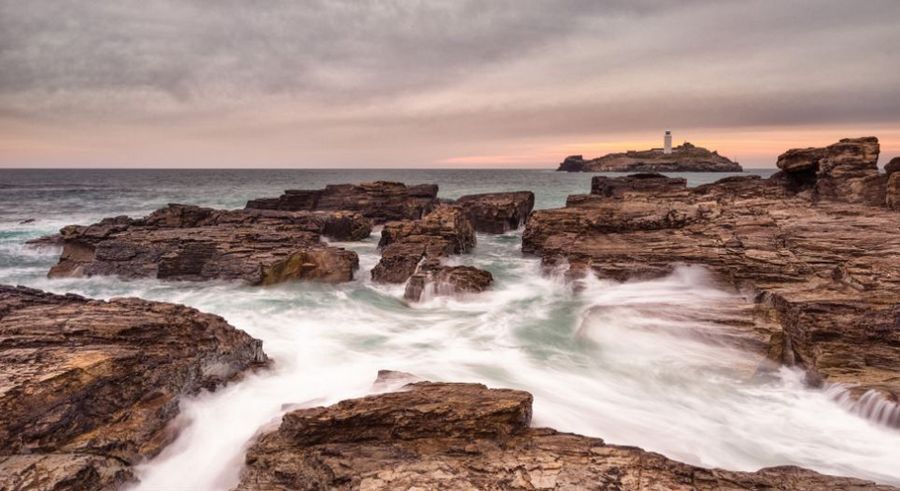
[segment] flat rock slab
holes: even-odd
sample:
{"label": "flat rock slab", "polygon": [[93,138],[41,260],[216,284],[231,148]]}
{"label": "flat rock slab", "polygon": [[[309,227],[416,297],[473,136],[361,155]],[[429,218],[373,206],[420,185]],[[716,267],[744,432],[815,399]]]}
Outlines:
{"label": "flat rock slab", "polygon": [[178,398],[221,385],[250,368],[267,362],[260,341],[229,325],[223,318],[180,305],[126,298],[103,301],[72,295],[57,295],[27,288],[0,285],[0,489],[103,489],[134,479],[129,467],[158,453],[174,436],[166,426],[178,413]]}
{"label": "flat rock slab", "polygon": [[325,210],[330,211],[344,210],[357,212],[379,224],[389,221],[421,218],[437,205],[438,185],[426,184],[410,186],[398,182],[376,181],[371,183],[330,185],[318,190],[287,190],[279,198],[262,198],[248,201],[246,209],[265,209],[299,211]]}
{"label": "flat rock slab", "polygon": [[494,490],[579,489],[741,490],[754,489],[795,490],[829,489],[886,490],[894,488],[856,479],[828,476],[796,467],[769,468],[750,473],[701,468],[677,462],[639,448],[608,445],[599,439],[530,427],[532,396],[522,391],[487,388],[483,385],[421,382],[408,385],[401,391],[345,401],[329,407],[299,410],[285,415],[279,429],[263,436],[249,449],[237,491],[299,490],[488,489]]}
{"label": "flat rock slab", "polygon": [[216,279],[241,280],[251,284],[271,284],[289,280],[314,280],[328,282],[351,281],[358,266],[358,256],[354,252],[322,243],[319,236],[324,235],[339,240],[357,240],[367,237],[372,229],[369,220],[353,212],[290,212],[263,210],[220,210],[183,205],[170,205],[140,219],[121,217],[109,218],[91,226],[70,226],[63,228],[58,240],[63,247],[59,263],[49,270],[49,277],[112,275],[128,278],[151,277],[166,280],[187,280],[196,281]]}
{"label": "flat rock slab", "polygon": [[670,273],[676,264],[704,264],[721,278],[751,294],[761,319],[771,320],[776,328],[770,335],[768,357],[780,363],[806,368],[811,384],[843,383],[857,395],[872,391],[878,401],[853,407],[854,411],[893,426],[900,426],[900,242],[900,214],[866,197],[884,195],[884,181],[876,174],[877,139],[841,140],[828,148],[791,151],[778,162],[785,171],[766,180],[751,176],[727,178],[709,185],[689,189],[680,181],[660,176],[595,177],[591,194],[570,197],[567,208],[534,211],[523,234],[523,251],[541,255],[546,266],[566,263],[572,272],[588,272],[616,280],[656,277]]}

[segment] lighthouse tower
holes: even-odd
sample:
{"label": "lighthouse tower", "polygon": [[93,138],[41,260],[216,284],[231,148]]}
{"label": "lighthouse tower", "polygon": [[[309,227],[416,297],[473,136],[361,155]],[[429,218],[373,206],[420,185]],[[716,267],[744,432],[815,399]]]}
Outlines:
{"label": "lighthouse tower", "polygon": [[664,137],[664,154],[671,154],[672,152],[672,136],[670,131],[666,129]]}

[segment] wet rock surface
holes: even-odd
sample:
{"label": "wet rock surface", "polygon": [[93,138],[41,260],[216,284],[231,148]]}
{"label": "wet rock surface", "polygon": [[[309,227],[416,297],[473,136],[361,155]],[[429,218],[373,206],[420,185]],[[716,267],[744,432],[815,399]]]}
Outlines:
{"label": "wet rock surface", "polygon": [[493,282],[493,277],[491,273],[471,266],[443,266],[437,265],[430,267],[423,265],[408,281],[405,291],[404,298],[410,301],[419,301],[427,290],[436,295],[445,295],[449,296],[468,293],[479,293],[487,290]]}
{"label": "wet rock surface", "polygon": [[384,226],[379,244],[382,249],[382,258],[372,271],[373,280],[386,283],[403,283],[413,275],[424,260],[431,260],[434,268],[434,261],[438,261],[451,255],[469,252],[475,245],[475,231],[465,212],[458,207],[445,205],[439,207],[420,220],[411,221],[391,222]]}
{"label": "wet rock surface", "polygon": [[133,478],[131,466],[158,453],[175,435],[167,426],[178,413],[180,397],[216,387],[250,368],[267,362],[259,341],[229,325],[223,318],[178,305],[127,298],[99,301],[72,295],[56,295],[33,289],[0,285],[0,472],[0,489],[111,489]]}
{"label": "wet rock surface", "polygon": [[529,191],[520,191],[519,192],[487,193],[462,196],[454,203],[465,211],[476,231],[481,232],[498,234],[517,229],[525,223],[534,206],[534,194]]}
{"label": "wet rock surface", "polygon": [[736,472],[690,466],[635,447],[608,445],[599,439],[530,427],[532,396],[520,390],[488,389],[484,385],[420,382],[407,385],[403,391],[344,401],[333,406],[299,410],[285,415],[278,430],[264,435],[249,449],[237,491],[362,489],[367,490],[408,489],[524,489],[664,489],[668,490],[827,489],[893,489],[861,480],[829,476],[796,467],[765,468],[756,472]]}
{"label": "wet rock surface", "polygon": [[220,210],[184,205],[170,205],[143,218],[133,219],[124,216],[108,218],[90,226],[69,226],[62,229],[59,238],[39,239],[38,243],[57,241],[63,245],[60,261],[48,272],[51,277],[114,275],[126,278],[151,277],[166,280],[190,280],[195,281],[215,279],[242,280],[252,284],[271,284],[289,280],[313,280],[331,282],[350,281],[359,264],[356,253],[320,242],[321,235],[340,240],[357,240],[367,237],[372,229],[369,220],[353,212],[292,212],[261,210]]}
{"label": "wet rock surface", "polygon": [[669,178],[595,178],[593,190],[601,194],[571,197],[566,208],[534,211],[523,236],[523,251],[541,255],[547,267],[566,263],[571,274],[587,272],[618,280],[666,275],[677,264],[704,264],[722,279],[748,293],[756,304],[759,317],[767,321],[762,331],[769,339],[768,356],[774,361],[807,369],[810,383],[842,383],[861,393],[874,390],[886,401],[897,401],[900,390],[900,259],[900,214],[867,197],[884,193],[884,175],[872,174],[877,154],[877,139],[844,140],[830,147],[787,152],[778,163],[784,171],[770,178],[734,177],[691,189]]}
{"label": "wet rock surface", "polygon": [[319,190],[287,190],[281,197],[257,199],[247,202],[246,209],[266,209],[296,211],[313,211],[317,210],[332,211],[343,210],[357,212],[378,224],[394,220],[419,219],[436,207],[438,203],[437,197],[438,185],[426,184],[408,186],[402,183],[383,181],[369,183],[329,185]]}
{"label": "wet rock surface", "polygon": [[672,148],[672,153],[666,155],[662,148],[640,151],[632,151],[610,154],[594,159],[584,159],[582,155],[575,155],[567,157],[559,166],[558,171],[577,172],[681,172],[685,171],[708,172],[741,172],[743,168],[739,164],[715,152],[686,142],[679,146]]}

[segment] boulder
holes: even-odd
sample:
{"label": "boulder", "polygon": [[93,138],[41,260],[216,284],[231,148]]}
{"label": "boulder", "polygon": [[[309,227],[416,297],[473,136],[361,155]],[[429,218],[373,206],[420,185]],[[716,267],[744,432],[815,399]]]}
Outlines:
{"label": "boulder", "polygon": [[673,148],[671,153],[666,154],[662,148],[639,151],[631,151],[620,153],[613,153],[594,159],[584,159],[582,155],[573,155],[566,158],[558,167],[557,171],[578,172],[742,172],[741,165],[715,152],[686,142],[681,145]]}
{"label": "boulder", "polygon": [[475,233],[471,223],[463,210],[457,207],[444,205],[439,207],[420,220],[413,221],[391,222],[384,226],[379,244],[382,249],[382,258],[372,271],[373,280],[386,283],[402,283],[408,280],[416,271],[420,263],[425,259],[438,260],[453,254],[469,252],[475,245]]}
{"label": "boulder", "polygon": [[463,209],[472,223],[475,230],[479,232],[499,234],[512,230],[516,230],[525,223],[534,206],[534,194],[528,191],[476,194],[463,196],[454,203]]}
{"label": "boulder", "polygon": [[157,454],[175,436],[168,425],[179,412],[179,398],[206,390],[211,390],[251,368],[267,363],[259,341],[230,326],[223,318],[179,305],[125,298],[102,301],[71,295],[57,295],[22,287],[0,286],[0,453],[0,489],[114,489],[133,479],[132,466]]}
{"label": "boulder", "polygon": [[478,293],[487,290],[493,282],[493,277],[491,273],[474,267],[466,266],[439,266],[431,268],[422,267],[410,277],[406,287],[404,298],[410,301],[419,301],[427,288],[431,289],[435,295],[454,295],[468,293]]}
{"label": "boulder", "polygon": [[[847,195],[813,191],[808,185],[801,189],[790,174],[833,169],[821,175],[832,182],[825,190],[849,190],[839,179],[857,180],[857,175],[845,169],[838,173],[832,171],[840,166],[869,168],[872,161],[871,143],[848,140],[823,154],[831,161],[804,168],[797,153],[782,161],[784,172],[769,179],[736,177],[681,191],[662,186],[659,191],[633,192],[634,179],[620,178],[618,182],[602,181],[603,194],[572,198],[565,208],[533,211],[523,234],[523,252],[540,255],[546,267],[568,267],[571,277],[590,272],[601,277],[622,280],[663,276],[680,264],[704,264],[720,280],[747,293],[758,315],[734,326],[767,337],[769,349],[759,354],[777,363],[805,368],[810,384],[830,383],[856,387],[855,395],[871,390],[886,402],[900,400],[900,260],[900,214],[887,209],[882,201],[877,206],[846,201]],[[848,155],[865,156],[861,162]]]}
{"label": "boulder", "polygon": [[885,170],[885,174],[889,176],[898,171],[900,171],[900,157],[894,157],[889,163],[885,165],[884,170]]}
{"label": "boulder", "polygon": [[448,489],[532,490],[537,489],[656,489],[679,490],[764,489],[885,489],[892,488],[857,479],[828,476],[796,467],[767,468],[754,472],[738,472],[690,466],[638,448],[610,445],[599,439],[531,427],[532,395],[519,390],[491,389],[479,384],[418,382],[405,386],[402,391],[344,401],[332,406],[298,410],[284,416],[279,429],[264,435],[249,449],[237,491],[257,491],[277,489],[337,490]]}
{"label": "boulder", "polygon": [[268,198],[249,200],[246,209],[267,209],[297,211],[312,211],[316,210],[333,211],[343,210],[357,212],[378,224],[394,220],[419,219],[436,207],[438,203],[437,195],[438,189],[437,185],[427,184],[408,186],[402,183],[383,181],[369,182],[371,183],[329,185],[319,190],[287,190],[279,198]]}
{"label": "boulder", "polygon": [[356,253],[341,248],[328,246],[319,240],[322,234],[341,240],[353,240],[367,237],[371,229],[371,223],[359,214],[348,212],[291,212],[260,210],[220,210],[183,205],[170,205],[140,219],[131,219],[124,216],[108,218],[90,226],[69,226],[62,229],[59,239],[63,246],[59,263],[51,268],[49,277],[115,275],[126,278],[151,277],[166,280],[186,280],[197,281],[214,279],[241,280],[251,284],[270,284],[290,280],[313,280],[329,282],[350,281],[359,264]]}
{"label": "boulder", "polygon": [[886,180],[884,175],[879,174],[877,163],[880,147],[876,137],[862,137],[864,138],[844,139],[828,147],[816,148],[794,149],[789,150],[778,157],[777,166],[784,171],[797,189],[807,188],[811,191],[814,199],[880,205],[885,201],[884,191]]}

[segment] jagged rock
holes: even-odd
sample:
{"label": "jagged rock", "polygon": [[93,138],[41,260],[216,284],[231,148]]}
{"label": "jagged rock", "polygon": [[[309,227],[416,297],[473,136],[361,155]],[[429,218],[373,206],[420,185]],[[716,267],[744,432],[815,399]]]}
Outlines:
{"label": "jagged rock", "polygon": [[690,466],[638,448],[609,445],[599,439],[530,427],[532,396],[522,391],[487,388],[483,385],[421,382],[407,385],[403,391],[344,401],[330,407],[298,410],[284,416],[280,429],[262,436],[248,451],[237,491],[299,490],[488,489],[616,489],[627,490],[650,489],[682,490],[765,489],[783,490],[804,489],[893,489],[857,479],[828,476],[796,467],[775,467],[752,472],[736,472]]}
{"label": "jagged rock", "polygon": [[885,203],[888,208],[896,211],[900,211],[900,172],[893,172],[888,176],[885,194]]}
{"label": "jagged rock", "polygon": [[586,160],[582,155],[575,155],[567,157],[559,166],[558,171],[579,172],[680,172],[684,171],[709,172],[742,172],[741,166],[716,152],[685,142],[683,145],[673,148],[671,154],[665,154],[662,148],[640,151],[630,151],[622,153],[613,153],[598,158]]}
{"label": "jagged rock", "polygon": [[518,192],[488,193],[462,196],[456,201],[456,205],[463,208],[473,225],[476,231],[481,232],[498,234],[517,229],[525,223],[534,206],[534,194],[529,191],[520,191]]}
{"label": "jagged rock", "polygon": [[404,298],[410,301],[419,301],[426,288],[431,288],[436,295],[452,295],[464,293],[478,293],[487,290],[493,282],[493,277],[491,273],[477,268],[466,266],[439,266],[434,269],[420,267],[418,271],[410,277],[405,290]]}
{"label": "jagged rock", "polygon": [[886,177],[878,172],[877,162],[880,148],[876,137],[865,137],[853,139],[843,139],[832,145],[822,148],[791,149],[778,157],[777,166],[784,171],[798,189],[808,188],[813,193],[813,199],[820,199],[867,204],[877,206],[885,202],[884,192]]}
{"label": "jagged rock", "polygon": [[225,383],[245,370],[267,362],[259,341],[230,326],[224,319],[183,306],[128,298],[100,301],[73,295],[57,295],[22,287],[0,286],[0,473],[0,489],[113,489],[132,478],[131,466],[158,453],[174,436],[166,426],[178,413],[178,398]]}
{"label": "jagged rock", "polygon": [[414,221],[390,222],[384,226],[379,244],[382,249],[382,258],[372,271],[372,280],[389,283],[403,283],[413,275],[423,259],[439,259],[450,255],[468,252],[475,246],[475,234],[471,223],[463,210],[453,206],[440,206],[420,220]]}
{"label": "jagged rock", "polygon": [[[872,166],[872,142],[863,142],[861,147],[847,140],[823,154],[857,148],[817,168],[799,164],[800,157],[795,153],[781,164],[791,170],[771,178],[735,177],[683,191],[668,186],[637,189],[628,178],[594,187],[603,194],[571,200],[566,208],[534,211],[523,235],[523,251],[541,255],[546,266],[568,264],[572,274],[590,271],[600,276],[623,280],[636,277],[653,277],[668,274],[676,264],[702,264],[754,298],[760,319],[772,320],[772,324],[750,328],[769,333],[769,357],[781,363],[806,368],[811,383],[829,382],[857,386],[861,391],[876,390],[888,400],[896,400],[900,394],[900,266],[900,214],[878,207],[842,202],[845,195],[830,193],[811,193],[821,179],[829,181],[828,190],[848,190],[840,179],[857,179],[854,163],[865,170]],[[791,173],[808,173],[812,181],[800,187]],[[604,197],[609,188],[626,191]]]}
{"label": "jagged rock", "polygon": [[294,211],[305,211],[322,210],[331,211],[344,210],[357,212],[378,224],[394,220],[419,219],[437,206],[438,185],[428,184],[409,186],[397,182],[377,181],[372,183],[329,185],[319,190],[288,190],[280,197],[249,200],[245,208],[252,209],[270,209]]}
{"label": "jagged rock", "polygon": [[131,219],[124,216],[108,218],[89,226],[67,226],[61,230],[60,238],[63,248],[59,263],[50,269],[50,277],[113,275],[127,278],[150,277],[167,280],[239,279],[252,284],[270,284],[290,280],[315,280],[329,282],[350,281],[358,265],[358,258],[355,252],[326,245],[320,241],[320,233],[341,240],[353,240],[367,237],[371,230],[371,223],[359,214],[348,212],[289,212],[265,210],[220,210],[183,205],[170,205],[140,219]]}

